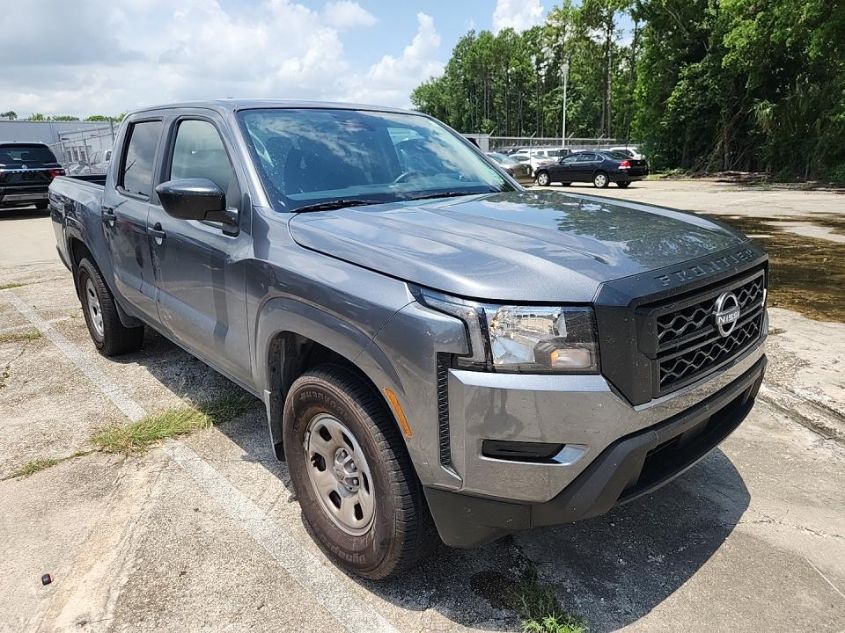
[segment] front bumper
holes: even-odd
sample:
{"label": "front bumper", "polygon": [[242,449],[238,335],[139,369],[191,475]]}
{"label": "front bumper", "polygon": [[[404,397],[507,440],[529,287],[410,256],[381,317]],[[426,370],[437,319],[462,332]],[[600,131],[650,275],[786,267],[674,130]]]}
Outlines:
{"label": "front bumper", "polygon": [[[550,500],[532,502],[467,494],[467,488],[460,492],[430,487],[425,489],[429,506],[441,537],[447,545],[458,547],[475,547],[517,530],[568,522],[602,514],[617,504],[626,502],[658,488],[683,472],[703,457],[738,426],[751,409],[763,378],[766,362],[761,346],[731,368],[740,372],[728,370],[731,380],[710,396],[656,424],[617,439],[605,447],[588,462],[578,475]],[[512,479],[525,464],[506,463],[499,466],[499,478]],[[600,420],[607,413],[599,407],[592,425],[612,424],[611,420]],[[551,475],[559,465],[537,465]],[[537,472],[525,480],[537,482]],[[489,486],[495,486],[495,480],[488,479]],[[485,472],[486,477],[494,477],[493,472]],[[483,462],[486,458],[476,458],[475,462]]]}

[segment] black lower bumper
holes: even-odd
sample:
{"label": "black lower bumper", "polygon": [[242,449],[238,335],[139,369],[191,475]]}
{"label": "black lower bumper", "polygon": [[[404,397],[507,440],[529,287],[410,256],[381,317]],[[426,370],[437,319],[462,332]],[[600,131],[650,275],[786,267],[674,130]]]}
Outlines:
{"label": "black lower bumper", "polygon": [[432,488],[425,488],[427,500],[442,540],[452,547],[476,547],[518,530],[570,522],[603,514],[616,505],[630,501],[667,483],[695,464],[737,428],[751,410],[760,387],[767,361],[764,356],[752,368],[720,391],[687,410],[654,426],[619,439],[607,448],[568,486],[554,498],[545,503],[531,504],[474,496]]}

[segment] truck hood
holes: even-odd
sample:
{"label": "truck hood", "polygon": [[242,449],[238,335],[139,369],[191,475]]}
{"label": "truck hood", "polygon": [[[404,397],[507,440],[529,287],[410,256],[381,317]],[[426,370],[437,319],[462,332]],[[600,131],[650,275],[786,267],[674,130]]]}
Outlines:
{"label": "truck hood", "polygon": [[740,244],[747,239],[723,226],[686,212],[597,197],[546,192],[524,191],[466,196],[412,203],[404,202],[299,214],[289,224],[293,239],[303,247],[426,287],[469,298],[505,301],[548,301],[591,302],[600,283],[681,263]]}

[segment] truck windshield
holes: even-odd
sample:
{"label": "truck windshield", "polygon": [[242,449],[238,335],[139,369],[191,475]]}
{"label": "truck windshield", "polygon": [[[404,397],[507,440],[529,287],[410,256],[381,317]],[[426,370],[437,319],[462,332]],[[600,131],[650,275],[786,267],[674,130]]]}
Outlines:
{"label": "truck windshield", "polygon": [[278,210],[292,213],[300,208],[319,209],[324,202],[357,200],[368,204],[434,197],[441,193],[445,196],[512,190],[513,186],[451,131],[427,117],[411,114],[338,109],[278,109],[243,110],[239,114],[242,127],[264,185]]}

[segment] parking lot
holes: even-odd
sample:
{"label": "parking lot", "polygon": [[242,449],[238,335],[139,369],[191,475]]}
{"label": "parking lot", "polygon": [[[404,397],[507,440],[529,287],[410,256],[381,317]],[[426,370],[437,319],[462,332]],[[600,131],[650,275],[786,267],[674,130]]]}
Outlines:
{"label": "parking lot", "polygon": [[[284,464],[272,457],[262,404],[149,329],[142,351],[112,361],[99,356],[91,345],[70,275],[56,257],[50,219],[36,210],[0,211],[0,594],[0,631],[296,630],[403,631],[520,630],[519,596],[528,598],[549,588],[564,610],[584,620],[590,631],[630,630],[841,631],[845,629],[845,414],[845,193],[700,181],[646,181],[624,190],[573,186],[560,192],[617,197],[719,215],[769,246],[773,264],[768,376],[755,409],[733,436],[685,475],[653,494],[589,521],[518,534],[474,551],[442,549],[419,568],[382,584],[345,576],[325,558],[305,531]],[[206,402],[226,394],[247,399],[233,419],[129,457],[97,450],[91,439],[98,430],[190,403]],[[41,577],[49,572],[55,580],[43,587]]]}

